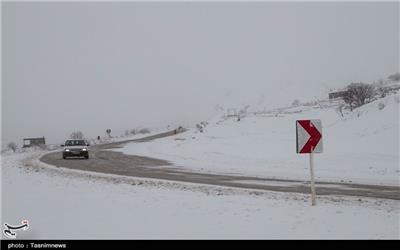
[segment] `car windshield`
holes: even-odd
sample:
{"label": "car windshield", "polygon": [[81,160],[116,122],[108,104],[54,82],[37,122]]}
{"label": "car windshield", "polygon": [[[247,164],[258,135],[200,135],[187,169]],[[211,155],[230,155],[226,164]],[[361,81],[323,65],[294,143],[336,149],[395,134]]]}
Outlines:
{"label": "car windshield", "polygon": [[86,144],[84,140],[67,140],[65,144],[67,146],[82,146],[86,145]]}

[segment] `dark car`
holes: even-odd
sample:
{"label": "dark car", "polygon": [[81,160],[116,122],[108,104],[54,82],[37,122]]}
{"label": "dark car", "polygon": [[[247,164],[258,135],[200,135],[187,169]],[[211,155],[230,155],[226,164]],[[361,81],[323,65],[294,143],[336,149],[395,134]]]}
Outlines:
{"label": "dark car", "polygon": [[89,152],[88,147],[89,145],[85,140],[81,139],[71,139],[66,141],[64,145],[60,145],[65,148],[64,149],[62,153],[62,156],[64,160],[68,157],[83,157],[87,159],[89,158]]}

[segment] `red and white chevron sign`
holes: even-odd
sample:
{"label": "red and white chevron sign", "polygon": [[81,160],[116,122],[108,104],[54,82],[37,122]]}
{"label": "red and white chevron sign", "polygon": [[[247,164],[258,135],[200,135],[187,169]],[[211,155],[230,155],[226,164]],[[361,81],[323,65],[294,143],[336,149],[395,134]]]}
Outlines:
{"label": "red and white chevron sign", "polygon": [[297,145],[297,153],[322,153],[323,149],[322,142],[322,125],[320,120],[297,120],[296,123]]}

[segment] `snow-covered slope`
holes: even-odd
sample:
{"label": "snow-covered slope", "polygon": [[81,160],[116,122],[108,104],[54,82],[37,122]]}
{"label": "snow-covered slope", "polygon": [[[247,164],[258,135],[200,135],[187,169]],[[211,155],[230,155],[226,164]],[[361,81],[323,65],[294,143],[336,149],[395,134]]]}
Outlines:
{"label": "snow-covered slope", "polygon": [[345,113],[343,118],[338,111],[338,104],[327,101],[320,102],[313,105],[305,105],[248,115],[239,121],[235,118],[219,118],[209,121],[202,134],[193,128],[186,133],[145,143],[133,143],[120,150],[127,154],[141,155],[169,160],[176,165],[188,170],[236,174],[254,176],[309,180],[308,155],[296,155],[296,143],[295,120],[300,119],[321,119],[323,126],[323,136],[324,152],[315,156],[315,170],[317,180],[339,181],[380,184],[399,185],[399,95],[391,95],[363,106],[349,113]]}

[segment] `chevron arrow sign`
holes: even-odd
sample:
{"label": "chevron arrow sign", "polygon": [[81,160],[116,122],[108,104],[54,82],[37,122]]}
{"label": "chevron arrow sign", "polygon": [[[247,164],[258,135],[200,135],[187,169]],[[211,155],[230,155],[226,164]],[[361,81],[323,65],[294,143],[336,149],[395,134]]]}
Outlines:
{"label": "chevron arrow sign", "polygon": [[297,120],[296,123],[297,145],[297,153],[322,153],[323,149],[322,142],[322,125],[320,120]]}

